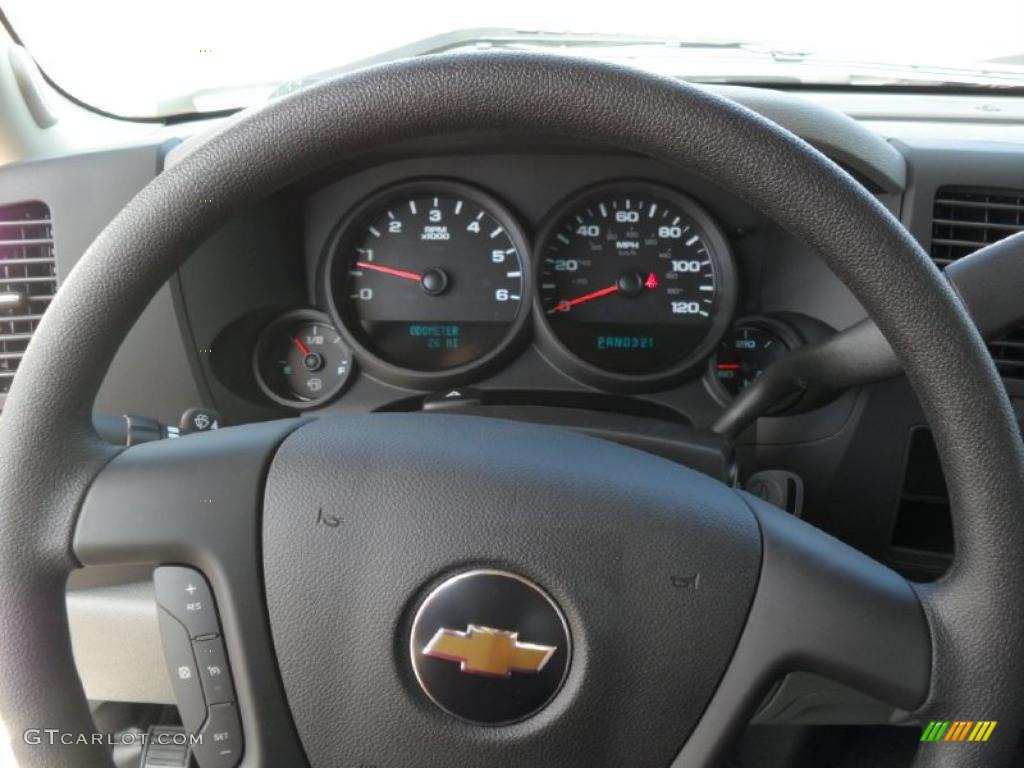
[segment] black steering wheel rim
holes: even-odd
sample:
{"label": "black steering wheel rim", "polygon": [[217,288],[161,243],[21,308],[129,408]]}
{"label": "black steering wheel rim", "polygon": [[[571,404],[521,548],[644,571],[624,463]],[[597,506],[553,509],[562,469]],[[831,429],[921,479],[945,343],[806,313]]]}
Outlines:
{"label": "black steering wheel rim", "polygon": [[[954,293],[900,223],[847,174],[799,139],[742,107],[684,83],[579,59],[513,54],[476,54],[423,58],[364,70],[306,89],[239,118],[153,181],[108,225],[69,275],[28,347],[0,420],[0,622],[9,629],[0,638],[3,675],[2,710],[10,728],[52,727],[86,733],[93,725],[71,654],[64,600],[65,577],[78,565],[73,540],[80,507],[92,481],[117,452],[94,435],[91,419],[92,402],[121,340],[158,289],[197,246],[236,211],[327,164],[384,145],[427,136],[495,130],[544,133],[620,146],[693,170],[736,193],[813,247],[864,306],[901,359],[934,433],[948,481],[957,554],[950,572],[939,583],[915,587],[927,615],[932,637],[932,687],[917,712],[939,718],[997,720],[1001,726],[985,749],[933,750],[919,757],[920,765],[998,765],[1010,748],[1021,721],[1023,668],[1008,652],[1024,635],[1024,615],[1018,598],[1024,531],[1015,518],[1024,490],[1024,451],[1009,401],[983,342]],[[34,750],[30,765],[97,766],[110,764],[102,748]]]}

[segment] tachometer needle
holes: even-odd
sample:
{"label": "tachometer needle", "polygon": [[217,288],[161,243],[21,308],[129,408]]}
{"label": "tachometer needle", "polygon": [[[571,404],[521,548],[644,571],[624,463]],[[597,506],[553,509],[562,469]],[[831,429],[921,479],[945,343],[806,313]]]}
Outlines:
{"label": "tachometer needle", "polygon": [[412,272],[393,268],[370,262],[357,262],[356,266],[363,269],[367,269],[409,280],[419,281],[422,279],[422,275]]}
{"label": "tachometer needle", "polygon": [[556,304],[553,308],[548,310],[546,314],[551,314],[555,312],[566,311],[576,305],[606,296],[619,291],[618,283],[607,287],[570,300],[564,300]]}
{"label": "tachometer needle", "polygon": [[306,345],[298,338],[293,338],[292,340],[296,346],[302,353],[302,354],[307,356],[310,355],[310,351]]}

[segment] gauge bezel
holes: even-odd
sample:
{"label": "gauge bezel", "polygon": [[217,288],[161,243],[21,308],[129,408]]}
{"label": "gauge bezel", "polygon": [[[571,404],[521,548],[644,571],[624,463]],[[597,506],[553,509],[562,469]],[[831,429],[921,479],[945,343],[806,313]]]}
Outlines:
{"label": "gauge bezel", "polygon": [[[745,327],[755,328],[775,335],[785,344],[790,352],[806,344],[798,331],[785,322],[773,317],[764,315],[751,315],[738,318],[730,326],[727,332]],[[724,407],[731,405],[736,399],[721,383],[715,374],[718,357],[717,344],[716,349],[708,360],[705,377],[707,388],[717,402]],[[793,406],[802,397],[801,393],[797,393],[785,399],[769,411],[768,415],[777,414]]]}
{"label": "gauge bezel", "polygon": [[[366,373],[389,384],[420,391],[433,391],[478,381],[492,372],[517,349],[524,345],[527,326],[531,322],[534,287],[531,242],[510,206],[491,193],[471,184],[451,178],[425,177],[391,184],[372,193],[354,205],[337,223],[328,238],[321,261],[319,292],[331,318]],[[360,333],[349,328],[335,301],[331,285],[338,254],[359,225],[371,219],[390,203],[424,191],[467,198],[484,208],[505,230],[518,251],[522,278],[522,292],[517,313],[501,342],[479,358],[442,371],[427,371],[401,366],[382,358],[360,339]]]}
{"label": "gauge bezel", "polygon": [[[690,218],[714,253],[719,307],[704,339],[692,353],[674,366],[653,373],[627,374],[602,368],[579,357],[563,343],[549,323],[541,304],[540,292],[535,285],[533,308],[536,343],[542,354],[557,368],[582,384],[615,392],[632,393],[664,390],[690,378],[698,377],[707,356],[711,355],[732,323],[738,298],[736,260],[722,228],[702,206],[690,197],[674,188],[661,183],[646,180],[626,178],[598,183],[576,191],[564,199],[546,215],[534,243],[534,260],[541,259],[550,240],[569,213],[592,198],[610,194],[618,195],[639,193],[658,196],[675,205]],[[534,270],[539,280],[539,263],[534,263]]]}
{"label": "gauge bezel", "polygon": [[265,345],[271,341],[272,334],[284,325],[314,322],[329,326],[337,332],[337,325],[326,313],[310,308],[301,308],[279,315],[272,320],[259,332],[252,353],[252,368],[255,379],[260,391],[274,403],[295,410],[307,410],[325,405],[343,392],[352,378],[356,361],[351,348],[343,335],[339,333],[349,353],[351,361],[347,375],[332,387],[324,391],[314,399],[306,400],[285,397],[274,391],[264,378],[261,364],[261,353],[265,350]]}

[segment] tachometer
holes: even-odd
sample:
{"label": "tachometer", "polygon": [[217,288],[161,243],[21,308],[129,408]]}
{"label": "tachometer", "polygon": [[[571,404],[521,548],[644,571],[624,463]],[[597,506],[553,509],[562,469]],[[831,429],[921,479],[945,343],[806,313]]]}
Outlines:
{"label": "tachometer", "polygon": [[538,247],[538,314],[548,330],[547,344],[577,377],[599,384],[641,388],[659,384],[693,370],[712,351],[726,329],[735,305],[734,266],[725,238],[709,216],[691,200],[667,188],[652,184],[627,182],[590,189],[561,207],[550,219]]}
{"label": "tachometer", "polygon": [[474,373],[508,347],[526,321],[530,287],[525,241],[512,215],[496,201],[475,188],[449,181],[422,181],[388,189],[362,204],[344,223],[329,258],[327,272],[328,292],[346,335],[367,369],[399,384],[424,387],[448,385]]}

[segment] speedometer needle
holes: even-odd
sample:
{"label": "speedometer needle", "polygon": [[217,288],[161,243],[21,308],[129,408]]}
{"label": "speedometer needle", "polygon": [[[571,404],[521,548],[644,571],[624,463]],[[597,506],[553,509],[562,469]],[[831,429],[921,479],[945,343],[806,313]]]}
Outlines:
{"label": "speedometer needle", "polygon": [[626,297],[638,297],[646,290],[654,290],[658,288],[659,284],[657,276],[654,272],[648,272],[645,279],[641,273],[633,272],[626,272],[614,284],[570,300],[563,300],[547,311],[547,314],[568,311],[571,307],[615,293],[618,293]]}
{"label": "speedometer needle", "polygon": [[555,305],[552,309],[548,310],[547,314],[551,314],[555,312],[569,310],[571,307],[618,292],[619,288],[618,283],[612,285],[570,300],[564,300]]}
{"label": "speedometer needle", "polygon": [[374,263],[366,262],[357,262],[356,266],[363,269],[367,269],[409,280],[420,281],[423,276],[417,273],[393,268]]}

